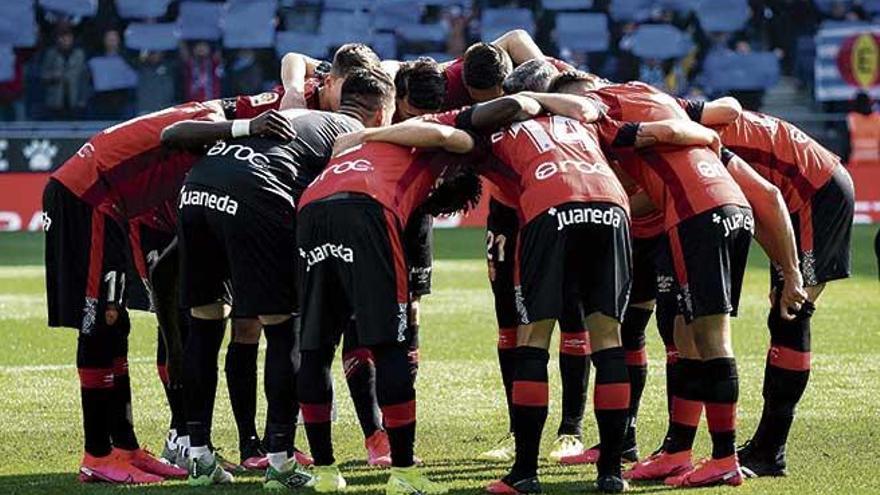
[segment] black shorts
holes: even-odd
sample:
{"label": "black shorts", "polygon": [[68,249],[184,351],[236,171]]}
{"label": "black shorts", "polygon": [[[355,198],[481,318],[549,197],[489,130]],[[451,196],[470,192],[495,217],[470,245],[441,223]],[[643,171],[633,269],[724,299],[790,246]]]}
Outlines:
{"label": "black shorts", "polygon": [[515,329],[519,323],[519,317],[516,307],[514,276],[517,239],[519,234],[519,220],[517,211],[495,200],[490,197],[487,221],[486,253],[488,268],[488,274],[494,298],[496,316],[499,328],[510,330]]}
{"label": "black shorts", "polygon": [[[815,286],[831,281],[850,277],[851,266],[851,237],[854,209],[854,192],[852,179],[843,166],[838,166],[829,181],[818,190],[803,207],[791,215],[797,245],[801,271],[805,286]],[[771,282],[774,287],[781,286],[783,279],[780,271],[775,266],[771,273]]]}
{"label": "black shorts", "polygon": [[409,286],[412,296],[423,296],[431,293],[433,254],[433,217],[426,213],[416,213],[410,219],[404,231],[403,243],[409,270]]}
{"label": "black shorts", "polygon": [[648,238],[633,238],[632,242],[633,278],[632,288],[629,300],[630,304],[648,302],[657,298],[658,277],[659,273],[658,266],[662,245],[667,242],[663,234]]}
{"label": "black shorts", "polygon": [[683,221],[668,231],[668,254],[673,270],[679,311],[688,323],[699,317],[720,314],[736,315],[738,307],[751,239],[754,231],[754,219],[750,208],[733,205],[725,205],[699,214]]}
{"label": "black shorts", "polygon": [[306,205],[298,214],[298,235],[300,259],[300,277],[303,282],[302,297],[302,350],[313,350],[335,345],[353,315],[358,339],[361,345],[372,346],[383,344],[407,344],[411,339],[408,315],[409,295],[407,267],[401,240],[401,228],[392,213],[370,198],[355,194],[344,193]]}
{"label": "black shorts", "polygon": [[620,321],[626,307],[632,281],[632,259],[628,216],[622,208],[614,204],[573,202],[553,208],[533,219],[523,228],[520,238],[518,265],[517,307],[523,324],[549,319],[559,320],[564,314],[563,308],[575,303],[581,307],[583,316],[598,312]]}
{"label": "black shorts", "polygon": [[97,316],[103,315],[106,304],[111,303],[121,307],[125,304],[126,270],[129,263],[128,247],[125,231],[116,221],[77,197],[57,180],[50,179],[43,193],[43,206],[45,226],[45,256],[48,320],[49,327],[67,327],[79,329],[83,334],[89,334],[94,330]]}
{"label": "black shorts", "polygon": [[149,269],[166,249],[174,241],[175,233],[153,228],[137,220],[129,221],[129,230],[128,234],[132,259],[132,263],[128,271],[128,277],[130,281],[127,300],[127,308],[145,311],[154,311],[151,299],[152,288],[149,279]]}
{"label": "black shorts", "polygon": [[[179,210],[178,232],[181,266],[181,305],[190,308],[228,300],[227,281],[234,302],[233,317],[251,318],[263,315],[278,315],[296,313],[297,307],[295,212],[289,204],[279,199],[278,203],[258,208],[235,199],[227,193],[187,183],[184,188],[192,199],[195,192],[207,198],[197,204],[182,204]],[[214,209],[208,205],[225,205]],[[235,202],[236,208],[229,207]]]}

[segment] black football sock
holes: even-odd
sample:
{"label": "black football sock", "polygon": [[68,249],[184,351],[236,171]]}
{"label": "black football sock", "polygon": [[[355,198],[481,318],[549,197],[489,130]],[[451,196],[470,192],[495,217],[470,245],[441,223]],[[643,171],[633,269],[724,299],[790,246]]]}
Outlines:
{"label": "black football sock", "polygon": [[521,346],[516,348],[515,369],[512,390],[512,397],[516,451],[515,461],[510,473],[505,479],[509,483],[515,483],[523,479],[536,476],[541,436],[548,413],[548,374],[547,365],[550,357],[547,350],[535,347]]}
{"label": "black football sock", "polygon": [[594,396],[594,411],[598,426],[600,443],[600,455],[597,464],[598,475],[621,476],[621,456],[630,406],[630,387],[625,360],[625,353],[622,347],[614,347],[592,353],[592,361],[596,369]]}
{"label": "black football sock", "polygon": [[161,330],[159,330],[157,345],[157,372],[163,387],[171,415],[169,429],[174,430],[178,436],[184,436],[188,435],[186,428],[186,421],[184,407],[183,403],[184,399],[182,386],[171,383],[168,370],[167,359],[167,352]]}
{"label": "black football sock", "polygon": [[257,401],[257,361],[259,344],[231,342],[227,348],[224,368],[231,407],[237,428],[240,445],[253,438],[258,437],[255,425]]}
{"label": "black football sock", "polygon": [[292,450],[298,409],[296,392],[297,382],[297,375],[300,365],[299,349],[297,343],[297,317],[292,317],[281,323],[263,326],[267,342],[264,376],[265,393],[267,398],[266,448],[269,453],[287,452]]}
{"label": "black football sock", "polygon": [[372,353],[365,347],[357,348],[343,351],[343,367],[349,391],[364,438],[368,438],[381,428],[381,417],[376,395],[376,371]]}
{"label": "black football sock", "polygon": [[679,357],[675,363],[676,371],[676,383],[673,384],[672,403],[670,414],[670,425],[664,448],[667,453],[674,453],[690,450],[693,445],[703,408],[702,396],[703,396],[702,361]]}
{"label": "black football sock", "polygon": [[497,352],[507,407],[509,431],[513,433],[514,427],[512,397],[513,375],[514,375],[516,354],[516,328],[500,328],[498,333]]}
{"label": "black football sock", "polygon": [[187,426],[193,447],[210,446],[210,437],[212,412],[217,383],[217,362],[224,335],[225,320],[206,320],[193,317],[189,320],[191,326],[185,352],[185,375],[184,379]]}
{"label": "black football sock", "polygon": [[416,429],[416,398],[414,384],[414,376],[410,371],[410,366],[407,347],[390,345],[370,348],[375,358],[377,395],[389,441],[393,467],[409,467],[414,465],[414,448]]}
{"label": "black football sock", "polygon": [[408,361],[410,373],[413,377],[414,381],[417,378],[420,360],[420,349],[419,328],[419,324],[409,324],[411,338],[407,350]]}
{"label": "black football sock", "polygon": [[671,416],[673,405],[674,390],[677,388],[677,378],[680,366],[677,363],[679,356],[677,348],[674,342],[674,322],[676,313],[670,306],[673,304],[666,298],[662,298],[658,297],[657,302],[655,316],[659,334],[664,345],[666,354],[665,367],[665,389],[667,401],[667,431],[664,436],[663,449],[671,434],[672,425]]}
{"label": "black football sock", "polygon": [[132,450],[140,448],[134,430],[132,412],[132,397],[127,357],[128,353],[128,336],[130,332],[130,324],[127,311],[120,311],[118,319],[112,328],[114,344],[113,369],[114,378],[113,385],[113,401],[111,425],[111,439],[115,447],[126,450]]}
{"label": "black football sock", "polygon": [[762,415],[754,440],[756,446],[771,452],[775,452],[785,446],[795,414],[796,407],[807,386],[810,374],[811,358],[810,345],[811,335],[811,319],[816,307],[807,300],[793,321],[783,320],[779,314],[778,304],[773,306],[768,320],[771,336],[771,346],[766,360],[763,392],[764,404]]}
{"label": "black football sock", "polygon": [[329,347],[324,349],[301,351],[301,363],[297,380],[297,394],[302,412],[306,434],[315,465],[320,466],[332,465],[335,461],[332,442],[331,416],[333,391],[332,386],[331,366],[334,355],[334,349]]}
{"label": "black football sock", "polygon": [[113,399],[113,377],[111,345],[107,329],[98,327],[91,333],[86,335],[80,333],[77,346],[77,365],[80,384],[83,416],[84,444],[85,452],[96,457],[103,457],[111,453],[110,430],[110,412]]}
{"label": "black football sock", "polygon": [[562,415],[557,435],[572,435],[581,436],[583,417],[586,403],[590,369],[590,351],[589,334],[584,330],[580,329],[569,332],[565,331],[560,333],[559,365],[562,388]]}
{"label": "black football sock", "polygon": [[633,306],[629,306],[626,310],[625,316],[621,326],[621,334],[630,385],[630,398],[629,419],[627,431],[627,444],[635,445],[635,431],[640,403],[646,382],[648,370],[647,354],[645,348],[645,331],[653,310]]}
{"label": "black football sock", "polygon": [[734,358],[717,358],[703,362],[704,399],[708,426],[713,445],[712,457],[718,459],[729,457],[735,453],[736,424],[736,409],[738,398],[739,388],[736,362]]}

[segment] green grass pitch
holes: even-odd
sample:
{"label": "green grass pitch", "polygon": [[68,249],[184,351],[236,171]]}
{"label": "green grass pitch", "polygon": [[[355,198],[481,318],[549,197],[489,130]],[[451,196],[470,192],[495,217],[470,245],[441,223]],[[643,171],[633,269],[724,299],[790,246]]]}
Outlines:
{"label": "green grass pitch", "polygon": [[[177,483],[145,488],[119,488],[78,484],[73,477],[82,451],[77,374],[74,367],[75,331],[47,329],[40,234],[2,234],[0,240],[0,493],[76,494],[123,491],[162,494],[201,492]],[[872,248],[874,228],[857,227],[853,239],[854,277],[831,285],[822,298],[813,323],[813,376],[793,429],[789,454],[790,476],[784,479],[749,480],[737,493],[880,493],[876,478],[880,448],[880,289]],[[483,253],[481,230],[438,231],[434,293],[423,302],[422,364],[418,382],[418,452],[431,476],[450,485],[455,493],[479,493],[486,482],[503,474],[508,466],[475,462],[472,457],[504,433],[506,420],[495,354],[495,324]],[[768,336],[765,327],[767,276],[765,259],[754,246],[739,318],[734,321],[734,341],[740,369],[741,397],[739,412],[740,442],[755,428],[761,404],[761,380]],[[167,423],[167,409],[154,364],[156,332],[152,315],[137,312],[133,317],[130,355],[136,427],[142,443],[159,451]],[[387,473],[365,467],[361,437],[338,363],[335,367],[340,417],[334,428],[337,452],[352,493],[376,493],[382,489]],[[665,428],[662,346],[652,322],[648,334],[650,373],[640,420],[639,441],[644,454],[656,447]],[[545,462],[540,469],[547,493],[589,492],[596,473],[593,467],[558,468]],[[234,426],[221,374],[213,440],[232,458],[237,458]],[[550,447],[559,418],[558,367],[554,356],[551,366],[551,408],[544,439],[544,451]],[[210,493],[260,492],[259,477],[243,477],[230,487],[210,489]],[[584,428],[586,443],[595,441],[595,427],[589,405]],[[710,450],[705,425],[701,427],[696,451],[704,455]],[[634,493],[667,491],[661,484],[634,484]],[[733,490],[719,487],[705,492]],[[306,445],[300,432],[298,445]]]}

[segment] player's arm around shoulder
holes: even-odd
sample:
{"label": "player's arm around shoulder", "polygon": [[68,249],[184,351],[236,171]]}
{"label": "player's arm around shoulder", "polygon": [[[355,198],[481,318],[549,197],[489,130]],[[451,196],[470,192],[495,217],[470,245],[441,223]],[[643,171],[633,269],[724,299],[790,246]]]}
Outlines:
{"label": "player's arm around shoulder", "polygon": [[721,145],[721,140],[716,132],[696,122],[679,119],[671,119],[654,122],[642,122],[637,124],[633,146],[639,148],[662,144],[681,146],[707,146],[717,153],[720,153]]}
{"label": "player's arm around shoulder", "polygon": [[280,111],[270,110],[252,119],[239,119],[231,121],[212,121],[188,120],[174,123],[163,129],[160,138],[162,145],[169,148],[194,149],[210,144],[217,140],[235,138],[256,135],[275,138],[290,141],[296,137],[291,123]]}
{"label": "player's arm around shoulder", "polygon": [[452,153],[467,153],[473,150],[475,145],[473,137],[467,132],[450,126],[418,119],[411,119],[391,126],[368,128],[339,136],[335,142],[333,154],[337,156],[353,148],[368,142],[383,142],[403,146],[423,148],[441,148]]}

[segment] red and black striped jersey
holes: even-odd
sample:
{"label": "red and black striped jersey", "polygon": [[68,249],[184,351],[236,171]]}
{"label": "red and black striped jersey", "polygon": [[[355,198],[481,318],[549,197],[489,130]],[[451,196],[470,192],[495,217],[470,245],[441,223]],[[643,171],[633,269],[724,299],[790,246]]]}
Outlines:
{"label": "red and black striped jersey", "polygon": [[750,111],[743,111],[739,118],[732,123],[718,130],[723,144],[741,158],[750,164],[760,175],[780,189],[789,211],[794,212],[800,209],[831,177],[835,169],[841,162],[840,158],[799,129],[786,121],[767,115]]}
{"label": "red and black striped jersey", "polygon": [[606,133],[617,136],[617,142],[607,150],[619,161],[621,168],[642,187],[654,203],[665,215],[665,228],[669,229],[682,221],[705,211],[727,204],[749,206],[746,198],[717,155],[706,147],[675,147],[661,145],[638,150],[632,147],[636,137],[637,127],[628,125],[626,132],[621,132],[628,122],[649,122],[671,119],[691,119],[686,104],[642,82],[632,82],[624,84],[611,84],[590,92],[589,96],[604,104],[609,119],[602,119],[599,126],[612,126]]}

